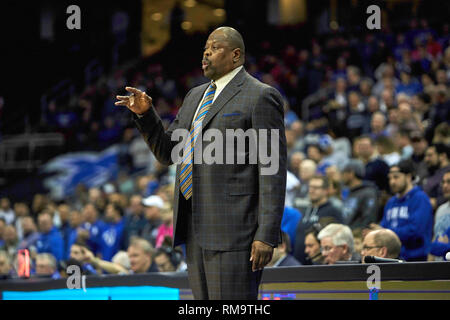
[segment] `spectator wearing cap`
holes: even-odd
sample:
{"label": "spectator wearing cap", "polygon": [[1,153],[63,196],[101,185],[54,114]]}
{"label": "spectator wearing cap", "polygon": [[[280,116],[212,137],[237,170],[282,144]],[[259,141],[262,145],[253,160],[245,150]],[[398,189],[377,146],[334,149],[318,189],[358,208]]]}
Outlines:
{"label": "spectator wearing cap", "polygon": [[143,199],[142,203],[145,207],[144,211],[144,215],[146,222],[146,224],[142,232],[142,237],[149,241],[155,248],[158,229],[162,223],[161,215],[161,211],[164,207],[164,202],[161,197],[156,195],[153,195]]}
{"label": "spectator wearing cap", "polygon": [[421,188],[413,185],[413,178],[414,174],[412,161],[408,160],[403,160],[390,168],[389,177],[390,188],[395,195],[389,199],[384,209],[384,213],[380,225],[384,228],[390,229],[396,233],[402,242],[402,246],[400,255],[403,260],[410,261],[426,261],[430,248],[432,233],[433,220],[432,207],[429,198]]}
{"label": "spectator wearing cap", "polygon": [[294,266],[302,265],[295,257],[294,258],[291,254],[292,249],[291,249],[289,236],[286,232],[282,232],[282,241],[274,250],[271,261],[269,262],[267,266],[270,267]]}
{"label": "spectator wearing cap", "polygon": [[105,226],[102,231],[100,237],[99,249],[103,260],[110,261],[115,254],[122,248],[123,242],[123,233],[124,225],[123,212],[120,206],[114,203],[110,203],[106,205],[105,218]]}
{"label": "spectator wearing cap", "polygon": [[424,179],[423,184],[423,189],[430,198],[433,208],[435,208],[445,202],[440,186],[444,173],[450,170],[450,147],[443,144],[433,144],[427,148],[424,160],[428,167],[430,175]]}
{"label": "spectator wearing cap", "polygon": [[401,242],[398,236],[392,230],[388,229],[379,229],[368,232],[364,238],[361,253],[362,261],[364,264],[364,256],[376,256],[382,258],[398,259],[400,254],[401,248]]}
{"label": "spectator wearing cap", "polygon": [[343,170],[342,175],[342,180],[345,186],[349,187],[349,194],[344,200],[343,215],[344,223],[352,228],[363,228],[367,226],[371,223],[377,221],[377,187],[371,182],[367,181],[363,181],[365,173],[364,165],[361,160],[352,159]]}

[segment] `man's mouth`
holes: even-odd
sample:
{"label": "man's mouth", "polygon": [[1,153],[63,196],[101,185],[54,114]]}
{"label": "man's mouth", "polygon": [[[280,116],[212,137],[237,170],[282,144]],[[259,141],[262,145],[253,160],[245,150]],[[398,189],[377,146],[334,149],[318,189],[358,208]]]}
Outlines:
{"label": "man's mouth", "polygon": [[202,63],[202,68],[203,70],[207,68],[210,64],[210,62],[205,60],[203,60]]}

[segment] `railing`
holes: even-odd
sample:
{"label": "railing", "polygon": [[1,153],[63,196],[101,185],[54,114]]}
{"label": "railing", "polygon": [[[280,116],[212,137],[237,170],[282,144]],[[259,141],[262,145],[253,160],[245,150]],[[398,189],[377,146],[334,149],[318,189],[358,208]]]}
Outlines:
{"label": "railing", "polygon": [[0,144],[0,168],[3,170],[27,170],[29,171],[38,167],[46,161],[45,154],[38,154],[39,148],[48,147],[60,147],[64,145],[65,140],[63,135],[59,133],[42,133],[40,134],[25,134],[4,136]]}
{"label": "railing", "polygon": [[[372,269],[378,269],[379,285],[376,299],[439,299],[450,300],[450,262],[416,262],[373,264],[354,264],[284,267],[265,268],[259,290],[259,299],[265,300],[298,299],[347,299],[366,300],[373,299],[373,289],[370,284],[375,274]],[[96,298],[111,299],[137,298],[144,299],[193,299],[189,285],[186,272],[171,272],[127,275],[86,276],[84,280],[85,288],[76,288],[81,290],[68,289],[68,279],[51,280],[39,278],[0,280],[0,298],[5,299],[92,299]]]}

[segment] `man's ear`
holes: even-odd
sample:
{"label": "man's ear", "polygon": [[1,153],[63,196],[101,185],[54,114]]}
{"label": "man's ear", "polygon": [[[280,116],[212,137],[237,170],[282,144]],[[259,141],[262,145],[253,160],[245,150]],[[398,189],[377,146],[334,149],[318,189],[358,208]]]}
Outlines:
{"label": "man's ear", "polygon": [[343,253],[344,255],[348,253],[349,253],[349,248],[347,244],[344,244],[342,245],[343,249]]}
{"label": "man's ear", "polygon": [[387,249],[386,247],[383,247],[379,248],[381,255],[380,257],[385,258],[387,257]]}
{"label": "man's ear", "polygon": [[233,54],[233,63],[238,63],[241,59],[241,53],[242,53],[240,48],[235,48],[235,50],[234,48],[232,52]]}

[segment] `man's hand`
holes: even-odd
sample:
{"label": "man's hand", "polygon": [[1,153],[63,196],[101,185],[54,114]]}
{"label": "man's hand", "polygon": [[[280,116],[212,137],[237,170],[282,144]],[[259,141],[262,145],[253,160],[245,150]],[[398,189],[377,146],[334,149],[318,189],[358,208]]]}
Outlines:
{"label": "man's hand", "polygon": [[254,272],[258,270],[262,270],[264,266],[265,266],[271,261],[273,252],[273,247],[261,241],[255,240],[252,244],[251,254],[250,261],[253,261],[252,267],[252,271]]}
{"label": "man's hand", "polygon": [[148,111],[152,104],[152,98],[142,91],[138,89],[131,87],[125,87],[126,90],[132,94],[129,96],[115,96],[119,101],[115,102],[115,106],[125,106],[135,113],[141,115]]}

